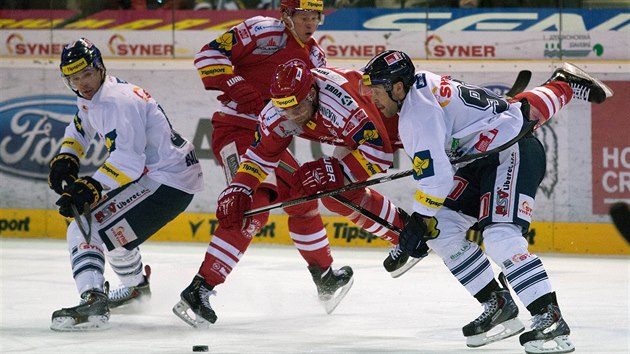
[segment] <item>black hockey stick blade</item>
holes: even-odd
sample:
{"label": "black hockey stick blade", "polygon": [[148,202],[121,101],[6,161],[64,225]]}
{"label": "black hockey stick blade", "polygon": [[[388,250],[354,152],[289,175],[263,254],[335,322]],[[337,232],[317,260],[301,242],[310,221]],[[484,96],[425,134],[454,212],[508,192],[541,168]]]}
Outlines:
{"label": "black hockey stick blade", "polygon": [[627,203],[619,202],[611,205],[609,212],[613,222],[619,232],[629,245],[630,243],[630,211]]}
{"label": "black hockey stick blade", "polygon": [[518,73],[514,83],[505,95],[506,97],[511,98],[524,91],[527,86],[528,86],[532,76],[532,72],[528,70],[523,70]]}

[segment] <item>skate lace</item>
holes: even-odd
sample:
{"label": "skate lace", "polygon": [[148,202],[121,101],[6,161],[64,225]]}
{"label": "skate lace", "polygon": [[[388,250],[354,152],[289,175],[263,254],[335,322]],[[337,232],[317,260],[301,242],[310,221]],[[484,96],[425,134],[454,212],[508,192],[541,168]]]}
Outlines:
{"label": "skate lace", "polygon": [[531,328],[534,330],[542,330],[550,326],[554,323],[554,319],[553,312],[543,312],[545,313],[535,315],[532,320],[532,323]]}
{"label": "skate lace", "polygon": [[402,250],[399,245],[396,245],[390,249],[389,253],[392,259],[396,259],[401,255],[402,251]]}
{"label": "skate lace", "polygon": [[472,322],[478,323],[482,323],[483,322],[494,314],[498,308],[498,302],[494,294],[492,298],[488,301],[484,303],[483,302],[484,308],[484,312],[476,319]]}
{"label": "skate lace", "polygon": [[209,297],[212,295],[216,295],[216,291],[212,290],[210,290],[202,286],[199,290],[199,297],[201,302],[203,306],[211,309],[212,308],[209,301]]}
{"label": "skate lace", "polygon": [[131,290],[129,287],[123,286],[121,287],[116,289],[109,292],[108,296],[110,301],[116,301],[127,298],[132,295],[131,294]]}
{"label": "skate lace", "polygon": [[590,93],[590,88],[586,87],[586,86],[574,83],[571,83],[570,86],[572,88],[573,92],[573,98],[581,100],[588,100]]}

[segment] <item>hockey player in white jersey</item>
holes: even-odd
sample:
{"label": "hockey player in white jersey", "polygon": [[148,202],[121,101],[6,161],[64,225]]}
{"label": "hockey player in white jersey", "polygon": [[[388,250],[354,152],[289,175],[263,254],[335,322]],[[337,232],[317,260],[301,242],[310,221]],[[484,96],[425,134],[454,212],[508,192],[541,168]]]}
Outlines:
{"label": "hockey player in white jersey", "polygon": [[[413,213],[400,236],[400,246],[412,256],[426,253],[428,246],[441,257],[453,275],[484,307],[483,314],[462,328],[469,347],[477,347],[521,333],[525,328],[518,318],[518,308],[509,291],[507,282],[533,317],[531,329],[519,336],[526,353],[564,353],[574,351],[574,346],[569,338],[570,330],[560,311],[556,297],[541,260],[528,251],[528,241],[522,236],[529,229],[537,189],[545,174],[545,152],[542,145],[532,134],[532,129],[550,118],[573,98],[600,103],[613,94],[606,85],[570,64],[565,64],[543,85],[517,95],[509,101],[479,87],[426,71],[416,71],[409,57],[403,52],[390,50],[377,55],[364,67],[363,86],[381,112],[387,117],[399,116],[399,132],[405,151],[413,158],[414,177],[418,184],[414,192]],[[485,252],[476,244],[465,240],[466,231],[475,224],[483,233]],[[437,222],[437,238],[426,237],[428,221]],[[500,283],[495,280],[489,257],[501,268]],[[470,157],[469,163],[452,165],[452,161],[464,157]]]}
{"label": "hockey player in white jersey", "polygon": [[[82,38],[67,45],[62,51],[60,68],[64,82],[77,96],[78,112],[66,129],[60,152],[50,161],[49,187],[61,196],[56,203],[62,216],[71,217],[86,214],[68,225],[67,238],[73,275],[81,300],[79,305],[55,311],[52,315],[51,329],[61,331],[104,329],[108,326],[110,308],[124,304],[136,298],[150,296],[149,280],[150,268],[145,266],[146,275],[142,273],[142,261],[138,246],[185,210],[195,194],[203,189],[202,173],[192,145],[175,131],[161,107],[144,89],[107,74],[99,49],[86,39]],[[79,176],[79,162],[96,134],[105,142],[109,155],[101,167],[91,176]],[[122,283],[122,287],[109,293],[104,278],[105,257]],[[84,231],[77,222],[86,223],[94,223]]]}

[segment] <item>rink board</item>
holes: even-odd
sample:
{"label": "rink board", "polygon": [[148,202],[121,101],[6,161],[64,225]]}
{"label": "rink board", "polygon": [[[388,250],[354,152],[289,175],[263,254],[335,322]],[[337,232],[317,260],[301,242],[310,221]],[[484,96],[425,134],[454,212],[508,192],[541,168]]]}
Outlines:
{"label": "rink board", "polygon": [[[593,254],[630,255],[630,247],[617,232],[612,224],[586,223],[533,222],[527,237],[532,252],[547,252]],[[70,219],[66,220],[53,210],[0,209],[0,237],[39,238],[46,234],[48,238],[64,239],[66,227]],[[151,237],[152,241],[174,241],[207,243],[218,224],[215,214],[191,213],[184,213]],[[372,247],[389,247],[388,243],[359,228],[345,218],[337,216],[323,216],[331,246]],[[253,241],[259,243],[292,245],[287,226],[287,215],[272,215],[268,223]],[[468,239],[481,243],[478,233],[469,232]]]}

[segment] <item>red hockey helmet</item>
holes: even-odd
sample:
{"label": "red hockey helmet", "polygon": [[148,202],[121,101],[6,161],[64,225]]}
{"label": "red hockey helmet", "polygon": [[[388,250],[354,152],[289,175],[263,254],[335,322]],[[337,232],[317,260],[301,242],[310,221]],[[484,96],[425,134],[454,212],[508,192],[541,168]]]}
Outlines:
{"label": "red hockey helmet", "polygon": [[281,65],[277,68],[272,80],[270,89],[271,99],[274,106],[281,109],[286,109],[297,105],[303,101],[308,95],[311,88],[315,83],[313,76],[308,67],[303,62],[292,62],[290,63]]}

